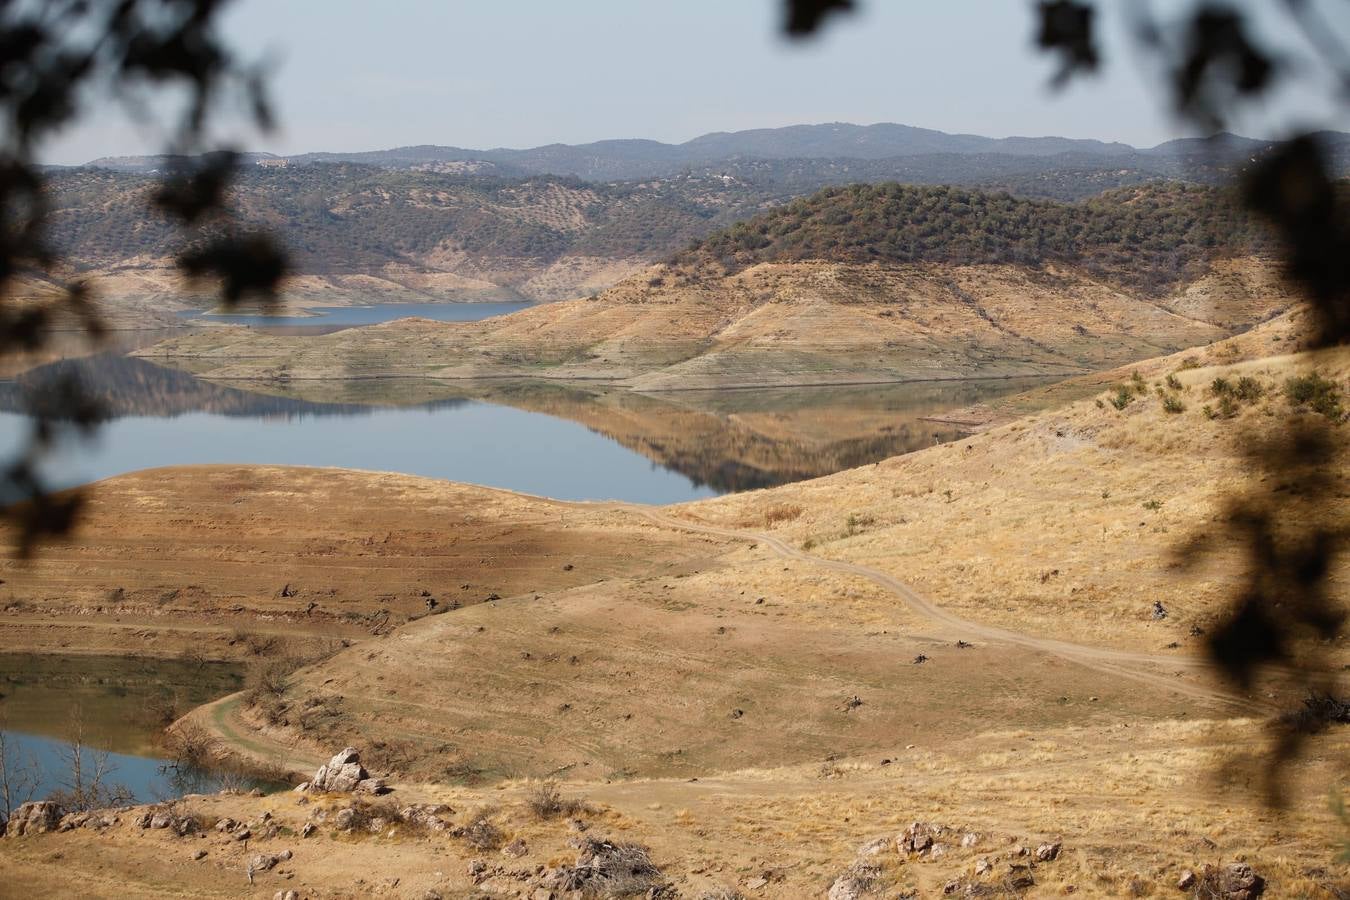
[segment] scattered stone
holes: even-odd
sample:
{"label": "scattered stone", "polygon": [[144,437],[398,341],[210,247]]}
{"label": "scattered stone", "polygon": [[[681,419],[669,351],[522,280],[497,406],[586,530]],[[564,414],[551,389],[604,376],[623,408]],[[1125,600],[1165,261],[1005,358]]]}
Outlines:
{"label": "scattered stone", "polygon": [[845,701],[844,706],[845,709],[850,711],[859,707],[865,703],[856,694]]}
{"label": "scattered stone", "polygon": [[1014,846],[1011,852],[1013,856],[1021,857],[1029,855],[1029,850],[1024,846],[1019,844]]}
{"label": "scattered stone", "polygon": [[1159,601],[1154,601],[1151,616],[1153,620],[1162,620],[1167,618],[1169,613],[1162,603]]}
{"label": "scattered stone", "polygon": [[299,894],[293,890],[277,890],[273,896],[273,900],[299,900]]}
{"label": "scattered stone", "polygon": [[17,837],[48,832],[57,829],[63,816],[63,809],[54,801],[33,801],[19,805],[9,819],[5,829],[5,835],[9,837]]}
{"label": "scattered stone", "polygon": [[252,837],[252,833],[249,828],[241,826],[237,831],[235,831],[233,836],[236,841],[246,841]]}
{"label": "scattered stone", "polygon": [[730,714],[730,718],[735,719],[740,719],[744,714],[744,710],[737,708],[732,710]]}
{"label": "scattered stone", "polygon": [[1007,881],[1007,885],[1015,890],[1024,890],[1035,885],[1035,880],[1028,865],[1023,864],[1010,864]]}
{"label": "scattered stone", "polygon": [[268,854],[256,854],[249,860],[249,867],[254,873],[268,871],[276,866],[279,861],[278,857]]}
{"label": "scattered stone", "polygon": [[1176,884],[1177,889],[1185,891],[1190,890],[1196,884],[1197,878],[1195,873],[1191,869],[1187,869],[1182,872]]}
{"label": "scattered stone", "polygon": [[443,804],[414,804],[400,810],[400,817],[404,822],[417,827],[439,832],[447,830],[452,825],[449,817],[455,811],[450,807]]}
{"label": "scattered stone", "polygon": [[1197,895],[1217,898],[1217,900],[1254,900],[1264,894],[1265,880],[1246,863],[1232,863],[1222,867],[1206,865],[1200,874],[1196,888]]}
{"label": "scattered stone", "polygon": [[197,850],[192,857],[194,861],[199,861],[203,859],[207,856],[207,850],[203,848]]}
{"label": "scattered stone", "polygon": [[505,846],[502,850],[502,854],[512,858],[519,858],[525,856],[528,852],[528,846],[524,840],[516,838]]}
{"label": "scattered stone", "polygon": [[222,832],[227,832],[233,830],[237,824],[233,819],[227,817],[221,819],[216,823],[215,830]]}
{"label": "scattered stone", "polygon": [[912,823],[896,841],[898,850],[902,853],[922,853],[928,851],[933,845],[936,837],[942,834],[945,830],[943,826],[919,822]]}
{"label": "scattered stone", "polygon": [[867,843],[859,850],[858,855],[859,858],[878,856],[888,848],[891,843],[891,839],[886,837],[879,837]]}
{"label": "scattered stone", "polygon": [[962,882],[959,879],[945,884],[943,888],[943,895],[949,895],[954,894],[961,890],[962,886]]}
{"label": "scattered stone", "polygon": [[750,890],[759,890],[768,884],[768,880],[763,877],[755,877],[746,882],[746,888]]}
{"label": "scattered stone", "polygon": [[293,790],[296,793],[305,793],[311,788],[311,782],[305,781],[296,786]]}
{"label": "scattered stone", "polygon": [[880,874],[880,867],[872,863],[856,862],[832,883],[827,894],[828,900],[860,900],[871,888]]}
{"label": "scattered stone", "polygon": [[964,640],[958,640],[956,643],[956,647],[959,649],[966,649],[973,648],[974,645]]}
{"label": "scattered stone", "polygon": [[155,829],[166,829],[173,824],[174,820],[172,815],[166,811],[161,810],[156,812],[151,816],[149,824],[150,828]]}
{"label": "scattered stone", "polygon": [[283,849],[277,856],[278,860],[283,861],[288,861],[293,858],[293,852],[289,849]]}
{"label": "scattered stone", "polygon": [[975,846],[980,842],[981,837],[978,833],[972,832],[967,832],[961,836],[960,845],[963,849]]}
{"label": "scattered stone", "polygon": [[91,814],[86,812],[73,812],[65,815],[61,818],[57,828],[57,832],[66,832],[83,827],[90,822]]}
{"label": "scattered stone", "polygon": [[918,665],[927,662],[930,658],[922,653],[913,658],[913,664]]}
{"label": "scattered stone", "polygon": [[477,882],[483,874],[488,870],[488,865],[484,860],[476,859],[469,862],[467,870],[469,876]]}
{"label": "scattered stone", "polygon": [[306,822],[303,826],[300,832],[300,836],[303,838],[310,838],[317,830],[317,826],[312,822]]}
{"label": "scattered stone", "polygon": [[975,864],[974,871],[977,876],[983,875],[989,872],[992,868],[991,862],[986,858],[979,858]]}
{"label": "scattered stone", "polygon": [[934,843],[929,849],[928,854],[930,859],[938,859],[946,854],[946,848],[944,844],[938,843]]}
{"label": "scattered stone", "polygon": [[1040,845],[1035,852],[1035,856],[1037,860],[1044,862],[1052,861],[1058,858],[1062,847],[1062,842],[1057,841]]}

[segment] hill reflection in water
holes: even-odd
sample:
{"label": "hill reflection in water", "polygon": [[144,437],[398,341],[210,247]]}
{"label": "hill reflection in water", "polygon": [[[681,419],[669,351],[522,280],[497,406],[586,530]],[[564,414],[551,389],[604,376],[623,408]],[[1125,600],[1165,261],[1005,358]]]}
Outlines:
{"label": "hill reflection in water", "polygon": [[[145,466],[212,461],[337,465],[471,481],[573,499],[611,497],[666,502],[776,485],[851,468],[961,437],[960,426],[932,419],[969,405],[1042,384],[1053,379],[1018,379],[642,394],[614,386],[550,381],[462,382],[421,379],[217,384],[143,360],[110,353],[38,367],[0,385],[0,407],[9,430],[63,379],[76,378],[99,399],[125,457],[80,472],[96,477]],[[242,419],[282,426],[249,436],[246,422],[226,428],[211,421]],[[154,421],[187,416],[194,420],[173,431]],[[634,453],[654,465],[635,467]],[[228,458],[233,446],[242,458]],[[143,455],[144,465],[128,461]]]}

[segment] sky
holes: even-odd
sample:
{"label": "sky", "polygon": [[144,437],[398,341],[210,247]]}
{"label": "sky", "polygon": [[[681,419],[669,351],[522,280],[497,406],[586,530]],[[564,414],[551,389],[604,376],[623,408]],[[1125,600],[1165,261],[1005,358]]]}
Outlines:
{"label": "sky", "polygon": [[[1156,77],[1128,41],[1119,1],[1102,0],[1106,72],[1056,92],[1047,88],[1054,61],[1032,50],[1033,4],[1024,0],[859,0],[860,12],[835,18],[822,35],[798,43],[780,35],[780,0],[321,0],[236,0],[226,17],[226,32],[245,58],[267,62],[281,129],[265,137],[245,128],[242,118],[227,122],[219,137],[245,149],[285,153],[378,149],[411,144],[440,144],[482,149],[637,137],[678,143],[708,132],[822,122],[893,122],[984,136],[1062,135],[1150,146],[1185,133],[1159,101]],[[164,139],[154,128],[129,124],[117,105],[104,101],[75,129],[60,136],[43,154],[50,162],[71,164],[102,156],[154,152]],[[1256,136],[1278,136],[1296,123],[1350,130],[1350,116],[1327,101],[1327,90],[1287,91],[1259,115],[1235,122],[1233,130]],[[1234,1],[1264,21],[1263,37],[1277,48],[1291,42],[1271,0]],[[1350,2],[1318,0],[1336,30],[1350,40]],[[1160,12],[1186,7],[1184,0],[1153,0]]]}

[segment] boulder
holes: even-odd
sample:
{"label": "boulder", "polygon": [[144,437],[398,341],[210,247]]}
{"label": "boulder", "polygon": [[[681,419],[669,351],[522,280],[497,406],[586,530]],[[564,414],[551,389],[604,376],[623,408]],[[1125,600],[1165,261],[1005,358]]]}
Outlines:
{"label": "boulder", "polygon": [[1037,860],[1044,862],[1055,860],[1059,855],[1062,848],[1062,842],[1058,841],[1053,841],[1039,846],[1035,852],[1035,856]]}
{"label": "boulder", "polygon": [[1247,863],[1233,863],[1220,867],[1206,865],[1202,871],[1197,888],[1198,893],[1224,900],[1254,900],[1264,894],[1265,882]]}
{"label": "boulder", "polygon": [[903,854],[908,853],[922,853],[928,850],[933,846],[935,838],[941,835],[945,830],[943,826],[920,822],[913,822],[896,841],[898,850]]}
{"label": "boulder", "polygon": [[376,794],[386,793],[388,789],[383,779],[371,778],[366,769],[361,765],[358,752],[354,748],[348,747],[336,754],[325,764],[317,770],[312,780],[296,788],[297,792],[312,790],[340,793],[358,792]]}
{"label": "boulder", "polygon": [[33,801],[21,805],[14,810],[8,821],[5,832],[6,836],[15,837],[44,833],[56,830],[59,826],[64,812],[55,801]]}
{"label": "boulder", "polygon": [[880,868],[874,864],[859,862],[850,867],[831,884],[827,894],[828,900],[860,900],[871,888],[880,874]]}

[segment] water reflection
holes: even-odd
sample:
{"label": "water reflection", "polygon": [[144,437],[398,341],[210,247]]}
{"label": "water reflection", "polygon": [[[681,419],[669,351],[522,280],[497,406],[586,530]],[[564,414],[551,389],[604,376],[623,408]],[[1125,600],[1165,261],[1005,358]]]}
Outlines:
{"label": "water reflection", "polygon": [[191,767],[177,767],[161,753],[159,739],[163,726],[177,714],[240,689],[244,680],[241,667],[222,663],[197,663],[143,658],[22,654],[0,654],[0,732],[4,739],[5,764],[13,786],[27,776],[33,776],[32,796],[40,797],[71,790],[77,741],[85,779],[98,767],[105,768],[104,787],[111,791],[121,786],[140,802],[218,789],[222,777]]}
{"label": "water reflection", "polygon": [[963,436],[960,424],[942,418],[954,410],[1054,380],[1034,378],[849,386],[640,394],[615,386],[547,381],[466,382],[413,379],[217,384],[145,360],[109,353],[37,367],[0,386],[0,439],[21,429],[24,414],[53,386],[74,377],[99,399],[109,419],[96,446],[53,461],[64,484],[152,466],[197,463],[261,463],[334,466],[390,471],[491,485],[567,499],[616,499],[665,503],[786,483],[863,465]]}
{"label": "water reflection", "polygon": [[263,327],[269,330],[286,326],[316,327],[330,331],[363,325],[377,324],[399,318],[416,317],[442,321],[474,321],[516,312],[534,305],[525,301],[500,301],[464,303],[385,303],[369,306],[311,307],[308,315],[264,314],[256,312],[185,311],[179,314],[184,319],[196,322],[216,322],[237,325]]}

